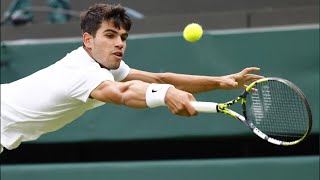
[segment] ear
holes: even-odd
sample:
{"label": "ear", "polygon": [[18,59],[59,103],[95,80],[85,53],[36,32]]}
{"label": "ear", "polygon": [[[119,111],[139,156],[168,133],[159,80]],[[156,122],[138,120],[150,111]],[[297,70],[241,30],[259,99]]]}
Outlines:
{"label": "ear", "polygon": [[90,33],[85,32],[84,34],[83,32],[83,36],[82,39],[83,37],[83,42],[86,47],[88,48],[92,48],[92,45],[93,41],[92,43],[93,38],[92,35],[88,34]]}

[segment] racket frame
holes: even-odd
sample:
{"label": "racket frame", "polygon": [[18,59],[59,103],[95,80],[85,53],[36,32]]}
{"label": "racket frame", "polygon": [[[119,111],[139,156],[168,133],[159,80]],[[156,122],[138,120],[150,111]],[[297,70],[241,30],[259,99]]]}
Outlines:
{"label": "racket frame", "polygon": [[[299,143],[305,139],[311,131],[312,125],[312,116],[309,104],[305,96],[299,88],[289,81],[281,78],[275,77],[271,77],[267,78],[264,78],[256,81],[250,84],[245,90],[242,94],[233,100],[224,103],[204,102],[192,102],[192,104],[198,112],[222,113],[223,113],[235,118],[239,120],[248,126],[256,135],[270,143],[278,145],[287,146],[295,145]],[[278,81],[283,83],[292,88],[295,92],[299,94],[305,104],[306,108],[308,112],[309,127],[303,136],[299,139],[294,141],[290,141],[290,142],[278,140],[267,135],[260,130],[247,118],[246,113],[246,97],[248,93],[255,90],[254,87],[258,84],[267,81]],[[227,108],[239,102],[241,100],[242,110],[243,116],[236,112]]]}

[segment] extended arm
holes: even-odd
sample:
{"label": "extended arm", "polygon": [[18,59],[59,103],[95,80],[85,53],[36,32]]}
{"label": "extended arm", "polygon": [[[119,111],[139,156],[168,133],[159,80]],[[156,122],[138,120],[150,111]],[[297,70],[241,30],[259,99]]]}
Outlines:
{"label": "extended arm", "polygon": [[190,75],[186,74],[166,73],[155,73],[132,69],[131,70],[125,81],[135,80],[139,80],[150,83],[157,83],[172,84],[178,89],[194,94],[218,89],[222,89],[226,90],[231,89],[245,88],[247,84],[262,78],[264,77],[262,76],[251,73],[261,70],[255,67],[249,67],[251,68],[246,68],[241,71],[237,73],[223,76],[210,76]]}
{"label": "extended arm", "polygon": [[[121,82],[105,81],[101,83],[98,87],[93,90],[90,95],[92,99],[93,98],[104,102],[121,105],[125,105],[129,107],[136,108],[144,108],[148,107],[146,100],[146,93],[150,84],[145,82],[136,80],[131,80],[133,81]],[[189,101],[195,101],[194,97],[190,93],[177,89],[171,86],[166,93],[164,99],[165,103],[173,114],[179,115],[188,116],[196,115],[197,113],[191,105]]]}
{"label": "extended arm", "polygon": [[263,78],[263,76],[252,74],[249,73],[260,70],[258,68],[246,68],[238,73],[217,77],[193,75],[170,73],[154,73],[132,69],[127,77],[121,82],[106,81],[101,84],[91,92],[90,97],[98,100],[109,103],[124,105],[135,108],[143,108],[148,107],[146,96],[150,83],[171,84],[176,87],[170,87],[167,91],[164,98],[165,105],[169,108],[172,113],[177,115],[190,116],[196,115],[197,113],[189,101],[196,101],[192,94],[218,89],[230,89],[245,88],[247,83]]}

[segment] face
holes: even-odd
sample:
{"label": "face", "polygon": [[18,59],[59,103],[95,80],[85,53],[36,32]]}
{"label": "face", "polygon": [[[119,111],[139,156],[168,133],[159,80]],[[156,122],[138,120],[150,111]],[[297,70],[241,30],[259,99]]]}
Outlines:
{"label": "face", "polygon": [[126,40],[128,36],[128,32],[122,28],[118,29],[114,26],[112,22],[103,21],[101,25],[97,32],[95,37],[94,37],[87,33],[83,33],[83,41],[86,47],[86,49],[90,56],[98,62],[103,67],[110,70],[119,68],[122,59],[126,48]]}

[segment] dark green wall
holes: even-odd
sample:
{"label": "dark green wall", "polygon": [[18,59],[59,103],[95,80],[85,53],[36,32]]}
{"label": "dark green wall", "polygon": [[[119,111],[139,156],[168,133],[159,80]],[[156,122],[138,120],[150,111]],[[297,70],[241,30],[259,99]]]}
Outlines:
{"label": "dark green wall", "polygon": [[[131,67],[139,69],[157,72],[174,72],[192,74],[219,76],[237,72],[248,66],[256,66],[261,68],[261,74],[268,77],[273,76],[281,77],[290,80],[302,89],[308,99],[312,109],[314,125],[312,132],[319,133],[319,26],[306,27],[276,28],[231,31],[216,31],[206,32],[200,41],[196,43],[187,43],[180,34],[172,34],[137,36],[131,36],[128,41],[128,45],[125,60]],[[94,140],[122,140],[191,137],[218,136],[253,135],[246,127],[236,120],[222,114],[202,114],[192,118],[173,116],[165,107],[153,109],[138,110],[112,105],[107,105],[93,110],[74,122],[68,125],[59,131],[45,135],[35,142],[50,142]],[[3,42],[1,48],[1,62],[7,61],[8,65],[1,68],[1,82],[4,83],[19,79],[51,64],[63,57],[66,53],[81,45],[80,38],[72,41],[27,43],[27,41],[20,44],[16,42]],[[242,90],[217,91],[196,95],[197,100],[222,102],[229,100],[238,95]],[[239,106],[235,110],[240,110]]]}
{"label": "dark green wall", "polygon": [[15,165],[9,165],[1,167],[1,179],[6,180],[44,180],[54,180],[58,179],[65,180],[83,180],[94,179],[129,180],[210,180],[214,179],[225,180],[245,179],[250,180],[256,179],[263,180],[279,179],[286,180],[319,180],[319,157],[315,156],[306,156],[304,157],[278,157],[243,159],[239,158],[221,159],[191,160],[150,161],[120,162],[71,163],[57,164],[37,164]]}

